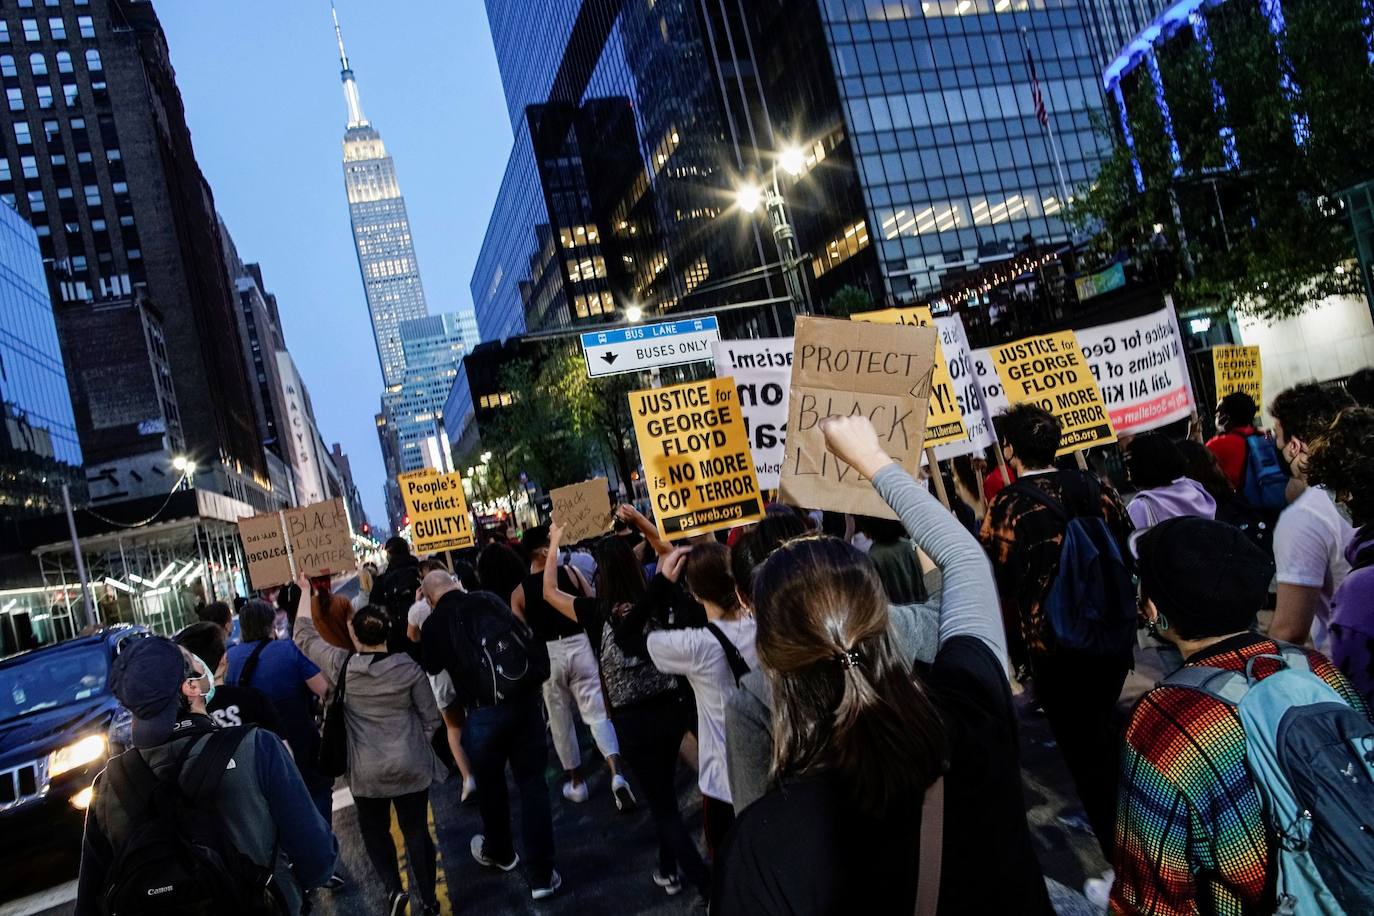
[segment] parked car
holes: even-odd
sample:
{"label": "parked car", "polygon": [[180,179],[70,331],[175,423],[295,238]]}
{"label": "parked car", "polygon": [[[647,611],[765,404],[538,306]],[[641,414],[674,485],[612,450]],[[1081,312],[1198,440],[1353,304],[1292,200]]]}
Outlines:
{"label": "parked car", "polygon": [[29,858],[71,844],[73,834],[78,839],[72,853],[79,853],[80,828],[92,797],[92,782],[109,757],[129,747],[130,718],[109,689],[109,676],[122,643],[148,634],[144,627],[122,625],[99,629],[93,634],[11,656],[0,661],[0,872],[19,881]]}

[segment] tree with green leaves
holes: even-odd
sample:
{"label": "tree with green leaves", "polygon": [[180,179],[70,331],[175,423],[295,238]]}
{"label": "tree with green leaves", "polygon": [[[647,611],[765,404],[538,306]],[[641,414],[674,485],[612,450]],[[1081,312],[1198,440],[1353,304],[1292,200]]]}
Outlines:
{"label": "tree with green leaves", "polygon": [[875,309],[873,297],[867,290],[854,285],[845,285],[835,293],[827,304],[826,311],[830,316],[840,318],[847,318],[851,315]]}
{"label": "tree with green leaves", "polygon": [[1374,41],[1360,0],[1303,0],[1282,6],[1286,23],[1278,40],[1256,0],[1232,0],[1199,12],[1213,53],[1186,27],[1156,50],[1157,71],[1144,62],[1123,78],[1121,88],[1133,145],[1128,146],[1114,109],[1101,125],[1114,144],[1092,187],[1079,189],[1073,215],[1080,225],[1095,232],[1095,245],[1110,257],[1125,251],[1154,266],[1160,281],[1183,305],[1227,307],[1266,318],[1294,316],[1329,295],[1360,293],[1359,273],[1345,266],[1355,256],[1350,226],[1340,192],[1374,175],[1374,68],[1369,63]]}

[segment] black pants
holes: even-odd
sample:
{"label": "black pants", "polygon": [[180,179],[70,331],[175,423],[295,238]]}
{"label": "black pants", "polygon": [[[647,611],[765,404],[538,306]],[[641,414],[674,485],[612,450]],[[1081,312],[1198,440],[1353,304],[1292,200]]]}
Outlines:
{"label": "black pants", "polygon": [[402,888],[396,850],[391,833],[391,809],[394,805],[399,827],[405,843],[407,857],[414,880],[410,888],[412,896],[419,900],[419,908],[436,904],[436,848],[428,826],[428,789],[392,798],[370,798],[355,796],[357,818],[365,850],[388,895]]}
{"label": "black pants", "polygon": [[1030,659],[1035,696],[1045,713],[1053,735],[1062,753],[1089,821],[1107,861],[1112,864],[1119,777],[1120,735],[1114,723],[1115,708],[1130,667],[1129,658],[1068,653],[1037,654]]}
{"label": "black pants", "polygon": [[735,821],[735,811],[731,803],[703,794],[704,831],[709,853],[714,864]]}
{"label": "black pants", "polygon": [[679,806],[675,783],[680,746],[694,715],[682,696],[676,692],[663,698],[647,701],[616,711],[612,717],[620,745],[622,758],[633,773],[646,799],[655,823],[659,845],[659,872],[664,875],[682,874],[705,898],[710,892],[710,874],[685,826]]}
{"label": "black pants", "polygon": [[463,730],[463,744],[479,788],[477,799],[484,830],[486,855],[500,862],[509,862],[515,855],[510,818],[510,805],[506,779],[506,767],[508,763],[520,796],[522,841],[534,886],[547,886],[554,869],[554,846],[549,788],[543,773],[549,756],[540,694],[536,692],[527,697],[488,707],[469,709]]}

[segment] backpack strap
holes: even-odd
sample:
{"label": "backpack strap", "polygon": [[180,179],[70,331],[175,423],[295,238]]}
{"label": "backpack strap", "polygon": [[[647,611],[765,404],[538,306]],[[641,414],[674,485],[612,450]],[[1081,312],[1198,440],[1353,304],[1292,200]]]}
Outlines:
{"label": "backpack strap", "polygon": [[926,791],[923,802],[919,846],[918,882],[915,909],[916,916],[937,916],[942,865],[944,808],[944,778],[942,774]]}
{"label": "backpack strap", "polygon": [[252,651],[240,672],[237,682],[237,686],[248,687],[258,666],[260,657],[271,639],[261,639]]}
{"label": "backpack strap", "polygon": [[1205,665],[1185,666],[1164,680],[1159,686],[1186,689],[1205,694],[1230,707],[1236,707],[1248,692],[1250,684],[1246,676],[1239,672],[1225,670]]}
{"label": "backpack strap", "polygon": [[706,627],[720,644],[737,686],[745,675],[752,669],[733,643],[715,623],[707,621]]}
{"label": "backpack strap", "polygon": [[250,730],[246,727],[233,727],[217,730],[209,735],[182,782],[186,796],[194,801],[210,797],[216,791],[233,756]]}

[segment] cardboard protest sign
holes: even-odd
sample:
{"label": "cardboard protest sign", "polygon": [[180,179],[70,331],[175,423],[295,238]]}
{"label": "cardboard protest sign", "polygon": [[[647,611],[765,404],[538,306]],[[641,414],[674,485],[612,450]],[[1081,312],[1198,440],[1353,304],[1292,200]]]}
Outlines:
{"label": "cardboard protest sign", "polygon": [[1228,394],[1239,391],[1250,395],[1257,405],[1263,406],[1261,349],[1257,346],[1224,345],[1212,348],[1216,396],[1218,401]]}
{"label": "cardboard protest sign", "polygon": [[570,544],[600,535],[606,531],[612,519],[607,478],[595,478],[584,482],[555,489],[550,492],[553,519],[566,528],[563,537],[563,543]]}
{"label": "cardboard protest sign", "polygon": [[311,577],[355,571],[357,566],[352,544],[348,515],[342,499],[336,498],[284,511],[284,519],[287,536],[297,570]]}
{"label": "cardboard protest sign", "polygon": [[432,468],[400,474],[397,478],[406,510],[411,520],[411,532],[414,549],[418,554],[469,547],[474,544],[472,526],[460,475],[456,472],[442,474]]}
{"label": "cardboard protest sign", "polygon": [[935,446],[934,450],[937,460],[946,460],[962,455],[981,454],[983,450],[997,444],[990,416],[987,411],[962,320],[957,314],[934,319],[934,323],[940,335],[940,346],[958,405],[968,432],[966,439]]}
{"label": "cardboard protest sign", "polygon": [[287,543],[282,526],[282,521],[279,512],[240,518],[237,523],[248,567],[248,575],[253,589],[260,590],[286,584],[294,579]]}
{"label": "cardboard protest sign", "polygon": [[765,489],[777,489],[784,453],[787,413],[787,399],[793,355],[793,337],[722,341],[712,344],[717,377],[734,377],[740,409],[748,435],[759,486]]}
{"label": "cardboard protest sign", "polygon": [[740,412],[733,378],[706,379],[667,387],[630,392],[628,399],[657,526],[667,538],[702,533],[758,520],[764,511],[746,431]]}
{"label": "cardboard protest sign", "polygon": [[1171,309],[1166,308],[1132,319],[1086,328],[1076,332],[1081,351],[1097,381],[1117,435],[1144,432],[1190,416],[1195,408],[1182,342]]}
{"label": "cardboard protest sign", "polygon": [[1035,403],[1052,413],[1060,420],[1063,429],[1057,455],[1063,455],[1115,440],[1115,433],[1098,385],[1082,354],[1073,331],[1058,331],[992,347],[991,357],[1011,404]]}
{"label": "cardboard protest sign", "polygon": [[[934,368],[928,405],[929,414],[924,442],[927,447],[967,440],[968,432],[942,350],[937,336]],[[929,306],[917,306],[879,310],[852,314],[850,320],[884,324],[896,324],[932,327],[934,323]]]}
{"label": "cardboard protest sign", "polygon": [[788,422],[789,431],[780,488],[783,500],[801,507],[891,518],[896,517],[866,480],[828,451],[818,422],[827,416],[865,415],[871,420],[887,453],[915,476],[923,446],[936,342],[936,329],[914,325],[885,326],[868,323],[802,316],[797,319]]}

